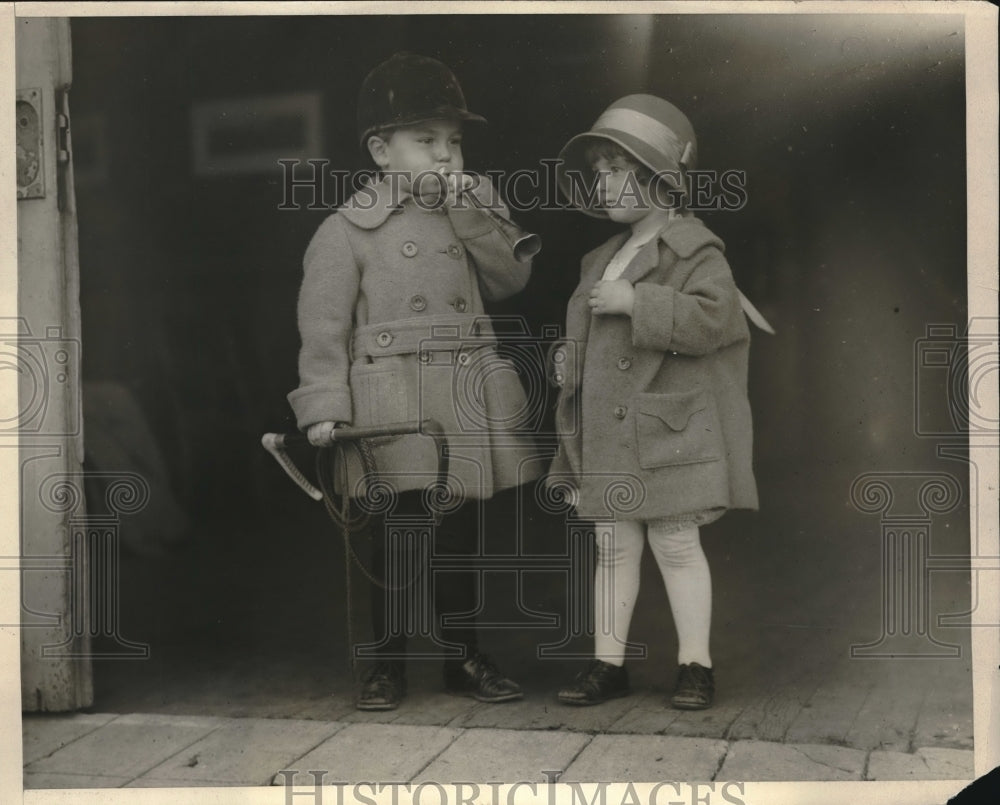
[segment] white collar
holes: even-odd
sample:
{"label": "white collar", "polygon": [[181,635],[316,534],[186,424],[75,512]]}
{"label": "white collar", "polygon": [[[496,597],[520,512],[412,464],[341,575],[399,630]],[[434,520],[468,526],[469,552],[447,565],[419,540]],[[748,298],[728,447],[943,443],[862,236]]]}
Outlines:
{"label": "white collar", "polygon": [[627,240],[627,244],[640,247],[651,240],[665,228],[675,215],[675,211],[671,209],[655,210],[632,225],[632,235]]}

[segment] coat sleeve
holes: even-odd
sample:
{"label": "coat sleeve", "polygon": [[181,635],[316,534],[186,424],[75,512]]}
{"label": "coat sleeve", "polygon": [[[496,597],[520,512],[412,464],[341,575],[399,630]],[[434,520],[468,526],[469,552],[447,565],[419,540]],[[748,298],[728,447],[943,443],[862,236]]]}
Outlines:
{"label": "coat sleeve", "polygon": [[[448,208],[449,218],[457,236],[462,240],[472,261],[483,298],[489,301],[498,301],[514,295],[525,287],[530,276],[530,261],[521,263],[514,258],[512,245],[508,243],[483,211],[474,207],[470,201]],[[510,222],[510,212],[488,179],[480,178],[479,184],[471,191],[495,213]]]}
{"label": "coat sleeve", "polygon": [[349,377],[350,359],[349,352],[354,310],[360,287],[360,270],[356,264],[346,230],[347,225],[340,215],[334,214],[322,224],[307,248],[304,260],[304,276],[298,299],[298,322],[301,339],[299,362],[300,386],[287,396],[296,416],[298,427],[303,430],[312,424],[324,421],[352,422],[353,417]]}
{"label": "coat sleeve", "polygon": [[632,339],[635,347],[695,356],[706,355],[746,337],[747,333],[737,290],[728,264],[719,249],[709,246],[690,257],[696,264],[680,289],[652,282],[635,283],[635,299],[632,317]]}
{"label": "coat sleeve", "polygon": [[572,476],[572,467],[568,458],[565,445],[559,444],[556,454],[551,463],[547,474],[555,479],[558,478],[564,479],[568,476]]}

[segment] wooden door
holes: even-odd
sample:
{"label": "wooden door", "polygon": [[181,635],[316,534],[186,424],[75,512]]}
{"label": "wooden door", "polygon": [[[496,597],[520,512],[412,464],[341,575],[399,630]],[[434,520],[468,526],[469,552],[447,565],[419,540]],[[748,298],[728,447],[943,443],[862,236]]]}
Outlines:
{"label": "wooden door", "polygon": [[85,521],[82,475],[83,441],[80,398],[80,330],[76,216],[70,141],[69,94],[72,76],[69,20],[68,19],[15,18],[17,169],[17,311],[12,317],[9,304],[0,313],[5,351],[17,355],[18,411],[16,427],[7,422],[1,441],[6,467],[12,447],[18,448],[16,471],[20,520],[21,691],[24,711],[66,711],[91,705],[93,698],[89,642],[89,599],[86,537],[80,542],[79,524]]}

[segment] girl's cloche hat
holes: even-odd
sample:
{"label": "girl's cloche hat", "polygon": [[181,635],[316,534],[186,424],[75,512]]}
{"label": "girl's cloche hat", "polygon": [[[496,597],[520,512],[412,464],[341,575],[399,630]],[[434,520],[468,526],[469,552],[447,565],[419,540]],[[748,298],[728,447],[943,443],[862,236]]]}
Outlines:
{"label": "girl's cloche hat", "polygon": [[697,154],[696,136],[692,125],[684,113],[668,101],[648,94],[636,94],[624,97],[610,105],[600,116],[589,131],[577,135],[568,141],[559,154],[560,163],[557,167],[557,178],[560,189],[574,205],[592,216],[606,218],[607,212],[594,208],[583,199],[579,182],[571,184],[568,174],[573,171],[590,186],[591,168],[586,157],[588,147],[601,139],[613,142],[656,174],[664,172],[663,179],[683,190],[680,173],[696,166]]}

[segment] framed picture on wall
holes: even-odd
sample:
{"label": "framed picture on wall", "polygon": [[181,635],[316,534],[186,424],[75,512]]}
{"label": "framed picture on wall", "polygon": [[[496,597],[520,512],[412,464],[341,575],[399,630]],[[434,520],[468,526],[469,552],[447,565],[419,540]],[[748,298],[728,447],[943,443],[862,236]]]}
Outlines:
{"label": "framed picture on wall", "polygon": [[317,92],[301,92],[259,97],[196,101],[192,108],[192,144],[194,173],[200,176],[212,176],[271,172],[278,169],[278,159],[306,159],[319,153],[321,148],[321,95]]}

